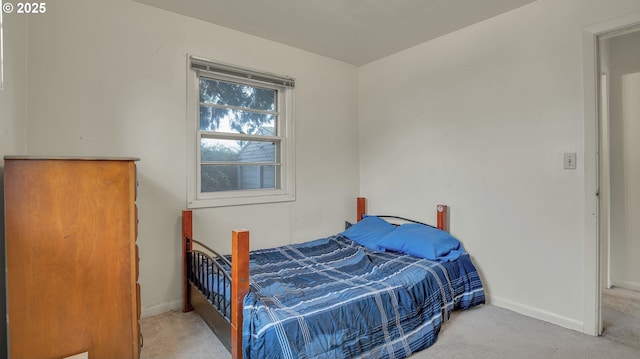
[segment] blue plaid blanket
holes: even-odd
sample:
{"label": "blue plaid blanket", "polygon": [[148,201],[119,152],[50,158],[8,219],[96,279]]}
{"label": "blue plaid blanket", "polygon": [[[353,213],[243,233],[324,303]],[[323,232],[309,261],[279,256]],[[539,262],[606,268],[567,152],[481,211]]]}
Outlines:
{"label": "blue plaid blanket", "polygon": [[391,252],[371,251],[340,235],[314,241],[269,249],[252,251],[250,256],[251,290],[244,300],[243,348],[244,358],[403,358],[428,347],[435,342],[442,323],[449,318],[449,311],[459,308],[465,309],[484,303],[484,291],[478,274],[468,255],[464,254],[454,261],[442,263]]}

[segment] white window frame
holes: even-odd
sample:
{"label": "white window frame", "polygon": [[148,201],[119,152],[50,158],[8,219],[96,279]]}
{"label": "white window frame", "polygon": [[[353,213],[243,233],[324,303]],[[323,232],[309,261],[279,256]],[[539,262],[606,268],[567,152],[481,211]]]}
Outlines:
{"label": "white window frame", "polygon": [[[217,207],[291,201],[295,201],[295,153],[293,109],[294,96],[293,79],[286,77],[221,63],[193,56],[187,56],[187,208]],[[201,132],[199,128],[199,73],[206,73],[206,77],[266,88],[276,89],[278,93],[278,116],[276,136],[279,141],[279,161],[280,165],[276,175],[276,189],[262,189],[240,190],[213,192],[201,192],[201,172],[200,146]],[[284,80],[288,85],[279,85],[269,79]],[[208,70],[193,70],[194,63],[201,67],[205,66]]]}

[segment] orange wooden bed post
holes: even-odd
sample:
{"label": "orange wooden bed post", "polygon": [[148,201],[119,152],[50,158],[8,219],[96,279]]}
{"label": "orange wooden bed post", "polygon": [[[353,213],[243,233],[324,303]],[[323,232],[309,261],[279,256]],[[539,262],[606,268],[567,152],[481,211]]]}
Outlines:
{"label": "orange wooden bed post", "polygon": [[448,232],[448,206],[444,205],[437,205],[437,228]]}
{"label": "orange wooden bed post", "polygon": [[243,301],[245,296],[249,291],[249,230],[233,230],[232,235],[232,271],[231,276],[232,278],[231,291],[231,354],[233,359],[242,359],[242,339],[243,317]]}
{"label": "orange wooden bed post", "polygon": [[192,210],[182,210],[182,245],[183,267],[183,312],[188,312],[193,310],[193,308],[190,304],[189,299],[189,294],[187,274],[187,250],[192,250],[192,243],[186,239],[193,240],[192,223]]}
{"label": "orange wooden bed post", "polygon": [[366,214],[366,198],[362,197],[358,197],[357,200],[357,215],[356,219],[358,223],[360,221],[363,219],[363,215]]}

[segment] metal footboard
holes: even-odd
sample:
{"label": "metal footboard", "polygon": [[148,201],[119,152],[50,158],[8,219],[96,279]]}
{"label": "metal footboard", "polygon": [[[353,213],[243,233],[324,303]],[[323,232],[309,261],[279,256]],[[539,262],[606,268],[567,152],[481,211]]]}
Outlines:
{"label": "metal footboard", "polygon": [[229,272],[231,268],[231,261],[225,256],[220,255],[209,247],[193,239],[187,238],[188,244],[188,248],[202,248],[187,250],[187,276],[189,283],[196,287],[211,304],[229,321],[231,320],[231,275]]}

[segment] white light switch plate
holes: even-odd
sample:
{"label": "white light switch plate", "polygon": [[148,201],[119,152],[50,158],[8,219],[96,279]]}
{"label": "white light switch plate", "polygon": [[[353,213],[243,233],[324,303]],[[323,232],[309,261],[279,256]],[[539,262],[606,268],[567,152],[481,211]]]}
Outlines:
{"label": "white light switch plate", "polygon": [[563,168],[566,169],[576,169],[576,153],[564,153],[563,156]]}

